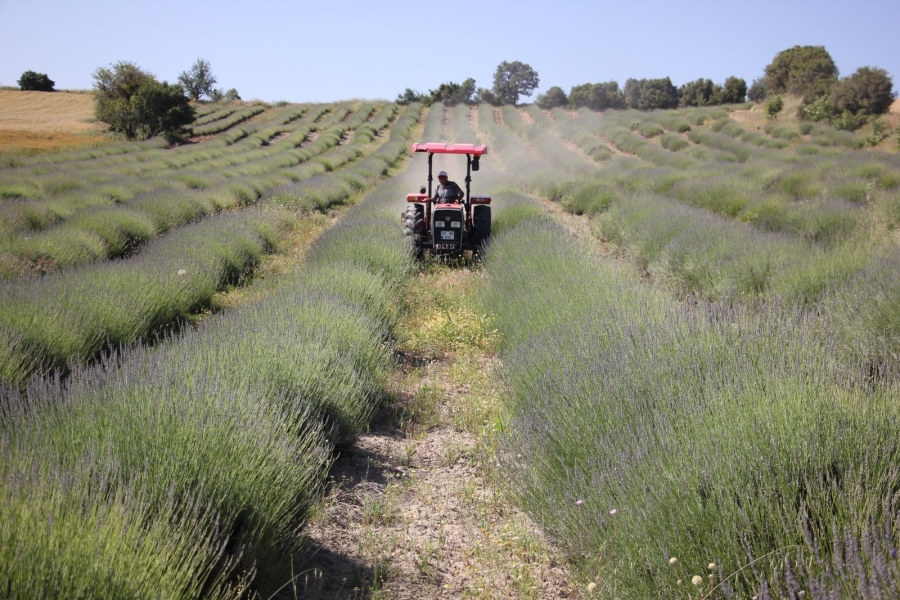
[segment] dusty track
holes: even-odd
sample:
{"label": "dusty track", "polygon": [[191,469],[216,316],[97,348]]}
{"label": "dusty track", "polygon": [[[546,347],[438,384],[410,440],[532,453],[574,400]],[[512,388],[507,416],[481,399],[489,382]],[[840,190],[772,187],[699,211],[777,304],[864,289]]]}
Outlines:
{"label": "dusty track", "polygon": [[[508,502],[494,482],[489,444],[491,424],[489,405],[498,401],[493,372],[499,361],[490,352],[469,348],[406,355],[397,376],[395,399],[378,413],[370,431],[336,459],[324,508],[306,531],[309,553],[302,565],[298,564],[297,598],[574,598],[566,570],[529,519]],[[412,288],[445,287],[456,292],[471,291],[480,271],[446,268],[421,276]],[[432,315],[413,315],[408,326],[427,328]],[[294,598],[293,590],[284,589],[279,598]],[[436,310],[429,302],[422,303],[426,311]],[[438,301],[451,314],[457,309]]]}

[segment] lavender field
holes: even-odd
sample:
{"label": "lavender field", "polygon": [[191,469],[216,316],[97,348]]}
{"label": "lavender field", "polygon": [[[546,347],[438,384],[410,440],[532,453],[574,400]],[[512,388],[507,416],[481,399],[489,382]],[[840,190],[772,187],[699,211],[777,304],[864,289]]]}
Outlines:
{"label": "lavender field", "polygon": [[[749,106],[606,112],[356,102],[335,105],[219,106],[200,112],[193,132],[204,141],[172,149],[151,140],[20,160],[0,169],[0,448],[0,594],[15,597],[247,597],[257,594],[270,566],[297,551],[308,512],[318,501],[335,448],[350,446],[385,399],[396,364],[397,325],[406,309],[400,290],[423,266],[404,243],[398,219],[405,193],[425,183],[422,157],[407,161],[411,141],[486,143],[490,150],[476,179],[477,191],[494,196],[494,237],[484,250],[477,301],[499,340],[503,416],[483,431],[505,490],[562,551],[581,588],[608,598],[894,598],[900,595],[900,423],[898,387],[900,348],[900,158],[866,149],[863,137],[823,126],[755,125],[739,118]],[[340,220],[316,239],[300,265],[254,302],[191,322],[219,290],[243,287],[298,220],[347,204]],[[435,165],[460,174],[460,161],[442,157]]]}
{"label": "lavender field", "polygon": [[[602,598],[784,598],[892,598],[900,591],[898,477],[897,353],[900,348],[895,262],[899,163],[895,155],[866,152],[852,135],[834,131],[755,130],[729,118],[724,108],[676,111],[544,113],[531,106],[526,110],[478,111],[478,123],[508,168],[510,188],[521,195],[507,210],[511,216],[488,249],[483,302],[500,331],[510,414],[496,456],[512,494],[569,554],[585,582],[593,582]],[[550,200],[590,220],[593,241],[578,238],[538,210],[535,198]]]}
{"label": "lavender field", "polygon": [[[259,156],[265,186],[250,177],[228,177],[211,168],[211,176],[235,180],[230,185],[259,186],[247,206],[177,227],[122,259],[54,269],[51,274],[9,280],[2,287],[4,347],[0,411],[0,444],[4,457],[0,490],[0,589],[8,597],[245,597],[257,588],[257,571],[280,567],[281,557],[290,555],[307,510],[321,488],[335,447],[353,442],[384,395],[393,359],[385,344],[396,324],[395,289],[412,272],[413,262],[385,207],[406,183],[401,179],[378,184],[408,149],[411,128],[419,122],[421,107],[366,106],[295,109],[321,117],[331,113],[353,137],[331,138],[314,158],[296,156],[331,134],[328,127],[307,146],[311,126],[280,156]],[[203,306],[217,289],[250,276],[261,254],[275,249],[281,219],[296,218],[365,195],[341,223],[316,240],[301,270],[281,279],[260,302],[205,318],[198,328],[174,328],[180,317]],[[369,252],[364,233],[373,228],[391,241],[380,256]],[[114,159],[142,156],[144,150],[128,146]],[[233,167],[254,170],[252,157],[242,157]],[[265,154],[265,146],[249,143],[244,153]],[[72,163],[92,169],[91,160],[75,156]],[[15,199],[10,206],[43,200]]]}

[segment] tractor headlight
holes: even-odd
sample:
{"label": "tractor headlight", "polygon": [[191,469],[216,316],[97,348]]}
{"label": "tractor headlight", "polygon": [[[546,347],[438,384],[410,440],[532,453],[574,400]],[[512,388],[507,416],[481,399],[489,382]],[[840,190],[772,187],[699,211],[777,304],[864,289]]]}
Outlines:
{"label": "tractor headlight", "polygon": [[450,224],[452,228],[461,228],[461,222],[457,221],[454,221],[450,223]]}
{"label": "tractor headlight", "polygon": [[441,228],[445,227],[445,222],[443,221],[434,220],[434,226],[437,228]]}

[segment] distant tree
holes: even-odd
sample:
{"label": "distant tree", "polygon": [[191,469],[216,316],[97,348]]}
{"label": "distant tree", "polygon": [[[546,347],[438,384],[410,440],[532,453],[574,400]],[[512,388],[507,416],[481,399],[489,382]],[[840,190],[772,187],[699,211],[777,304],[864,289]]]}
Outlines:
{"label": "distant tree", "polygon": [[784,105],[781,96],[774,96],[767,99],[764,105],[764,108],[767,118],[771,119],[775,119],[782,110]]}
{"label": "distant tree", "polygon": [[601,111],[610,108],[618,109],[624,107],[625,102],[623,93],[615,81],[593,84],[587,83],[571,87],[569,97],[569,106],[575,108],[586,107],[596,111]]}
{"label": "distant tree", "polygon": [[620,109],[624,108],[625,104],[624,94],[616,81],[612,80],[598,85],[602,86],[605,93],[608,104],[605,108]]}
{"label": "distant tree", "polygon": [[764,77],[760,77],[753,81],[747,93],[749,99],[754,102],[763,102],[767,96]]}
{"label": "distant tree", "polygon": [[215,103],[218,102],[222,102],[224,99],[224,91],[220,88],[215,88],[209,95],[210,101]]}
{"label": "distant tree", "polygon": [[235,88],[231,88],[225,92],[223,99],[228,102],[239,101],[242,99],[238,92]]}
{"label": "distant tree", "polygon": [[198,58],[189,70],[183,72],[179,75],[178,80],[191,100],[198,101],[204,96],[212,97],[217,79],[212,73],[210,62],[202,58]]}
{"label": "distant tree", "polygon": [[702,78],[682,85],[679,90],[679,106],[686,107],[706,106],[719,103],[719,94],[720,88],[709,79]]}
{"label": "distant tree", "polygon": [[54,92],[55,81],[50,80],[47,74],[34,72],[29,70],[24,72],[17,82],[22,91],[35,91]]}
{"label": "distant tree", "polygon": [[145,139],[161,133],[177,133],[194,120],[195,113],[181,86],[157,81],[153,75],[141,69],[134,63],[122,61],[107,68],[98,68],[93,74],[95,91],[95,113],[98,120],[107,124],[110,130],[124,134],[128,139]]}
{"label": "distant tree", "polygon": [[501,104],[518,104],[520,96],[530,96],[539,85],[539,75],[530,65],[518,61],[510,62],[503,61],[497,68],[495,73],[492,91]]}
{"label": "distant tree", "polygon": [[414,102],[421,102],[426,98],[428,98],[428,94],[424,94],[411,88],[407,88],[401,92],[394,101],[398,104],[411,104]]}
{"label": "distant tree", "polygon": [[544,93],[537,96],[536,103],[541,109],[548,110],[558,107],[563,107],[568,105],[569,99],[563,90],[557,86],[553,86]]}
{"label": "distant tree", "polygon": [[810,102],[828,93],[838,78],[838,70],[830,55],[823,46],[795,46],[779,53],[765,69],[765,88],[769,94],[782,94],[786,93],[804,96],[805,104]]}
{"label": "distant tree", "polygon": [[627,80],[624,91],[625,103],[628,108],[644,110],[677,108],[679,101],[679,91],[671,82],[669,76],[661,79],[644,79],[640,80],[632,79]]}
{"label": "distant tree", "polygon": [[442,83],[436,90],[429,90],[429,94],[434,102],[442,101],[445,105],[452,106],[458,104],[467,104],[471,103],[476,90],[475,80],[472,78],[468,78],[461,84],[453,82]]}
{"label": "distant tree", "polygon": [[570,107],[575,109],[585,107],[597,110],[592,104],[593,97],[592,92],[595,84],[585,83],[586,84],[576,85],[571,88],[568,97]]}
{"label": "distant tree", "polygon": [[401,105],[406,105],[417,102],[422,102],[426,104],[430,104],[431,98],[427,94],[423,94],[410,88],[406,88],[401,94],[399,94],[395,102]]}
{"label": "distant tree", "polygon": [[726,79],[723,87],[721,91],[719,102],[724,104],[727,103],[743,103],[746,99],[748,91],[747,85],[744,79],[733,76]]}
{"label": "distant tree", "polygon": [[865,67],[861,67],[855,73],[841,80],[832,87],[830,97],[831,104],[840,112],[848,111],[854,115],[874,116],[884,114],[889,110],[894,98],[892,79],[884,69]]}
{"label": "distant tree", "polygon": [[626,80],[623,92],[624,96],[624,103],[627,108],[637,108],[641,102],[642,88],[642,80],[639,80],[632,78]]}
{"label": "distant tree", "polygon": [[648,79],[644,85],[642,96],[644,110],[657,109],[655,108],[666,109],[677,108],[679,101],[678,89],[673,85],[669,77],[659,79]]}
{"label": "distant tree", "polygon": [[492,90],[484,88],[478,88],[473,99],[473,103],[478,104],[488,104],[494,106],[500,106],[502,103]]}
{"label": "distant tree", "polygon": [[458,96],[457,96],[461,103],[472,104],[476,89],[476,81],[472,78],[468,78],[461,84]]}

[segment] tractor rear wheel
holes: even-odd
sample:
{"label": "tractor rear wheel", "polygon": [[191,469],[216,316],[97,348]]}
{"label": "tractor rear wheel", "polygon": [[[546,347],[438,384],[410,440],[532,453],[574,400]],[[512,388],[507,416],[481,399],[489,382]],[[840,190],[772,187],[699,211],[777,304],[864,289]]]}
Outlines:
{"label": "tractor rear wheel", "polygon": [[475,242],[481,244],[488,240],[491,235],[491,206],[475,206],[473,209],[473,227],[475,234]]}
{"label": "tractor rear wheel", "polygon": [[421,257],[423,252],[422,243],[422,238],[425,229],[424,220],[424,206],[417,204],[411,204],[407,206],[404,221],[404,231],[407,241],[414,247],[416,257]]}

